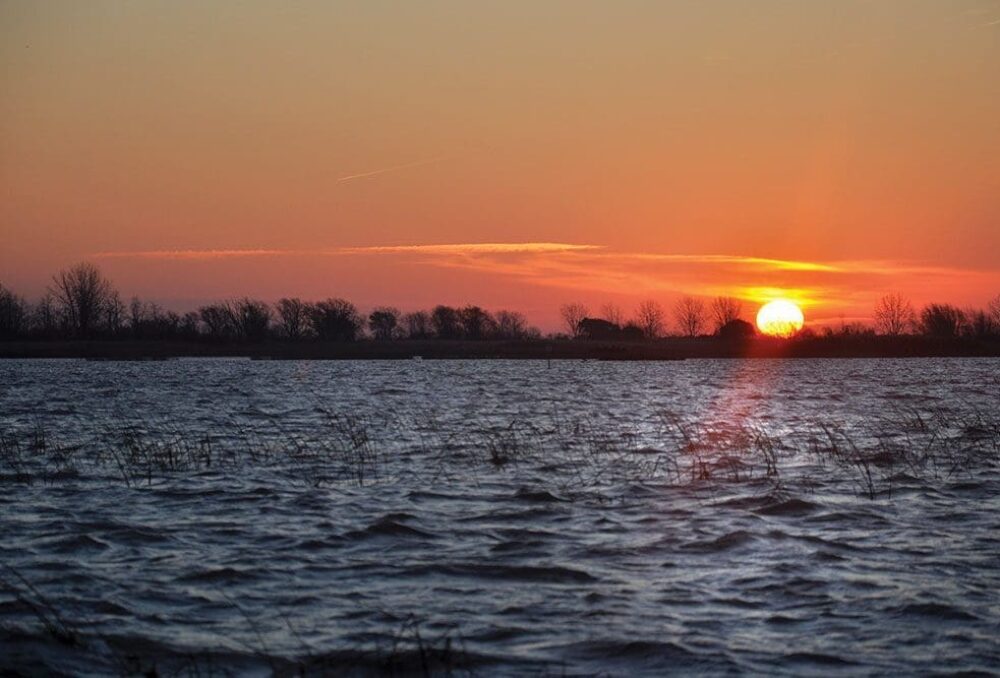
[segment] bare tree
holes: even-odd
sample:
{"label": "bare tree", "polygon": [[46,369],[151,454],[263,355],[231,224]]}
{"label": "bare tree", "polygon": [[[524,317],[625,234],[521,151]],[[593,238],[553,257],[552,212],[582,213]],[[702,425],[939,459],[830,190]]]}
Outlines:
{"label": "bare tree", "polygon": [[580,331],[580,322],[588,315],[588,310],[584,305],[576,303],[571,303],[562,305],[559,312],[561,316],[570,336],[574,338],[579,337]]}
{"label": "bare tree", "polygon": [[59,329],[61,320],[60,315],[57,309],[55,299],[49,290],[37,303],[34,308],[31,321],[34,331],[45,337],[51,337],[55,335]]}
{"label": "bare tree", "polygon": [[972,338],[981,339],[992,336],[996,332],[996,327],[993,321],[992,315],[986,310],[971,308],[964,310],[964,322],[961,330],[963,335]]}
{"label": "bare tree", "polygon": [[406,333],[408,338],[413,339],[424,339],[430,337],[432,333],[432,326],[430,314],[422,310],[409,313],[404,316],[403,320],[406,326]]}
{"label": "bare tree", "polygon": [[527,336],[527,323],[524,315],[518,312],[505,310],[501,310],[496,313],[496,325],[495,336],[500,339],[520,339]]}
{"label": "bare tree", "polygon": [[661,305],[657,302],[652,300],[648,300],[641,303],[637,309],[636,314],[636,323],[642,330],[644,336],[648,339],[655,339],[659,337],[663,334],[664,326],[664,319],[665,315]]}
{"label": "bare tree", "polygon": [[682,298],[674,305],[673,312],[674,318],[680,330],[681,334],[690,337],[695,337],[701,334],[704,326],[705,310],[705,306],[703,300],[687,296]]}
{"label": "bare tree", "polygon": [[54,275],[52,292],[61,309],[70,331],[79,336],[89,336],[97,327],[113,292],[112,285],[93,264],[85,262]]}
{"label": "bare tree", "polygon": [[369,315],[368,322],[369,328],[376,340],[386,341],[394,338],[399,322],[401,314],[399,310],[393,307],[378,307]]}
{"label": "bare tree", "polygon": [[354,304],[342,299],[329,299],[310,306],[310,322],[313,330],[318,338],[326,340],[339,341],[354,341],[362,329],[363,321]]}
{"label": "bare tree", "polygon": [[460,320],[458,311],[451,307],[440,305],[433,309],[431,313],[431,322],[435,335],[440,339],[457,339],[461,337],[462,333],[462,326]]}
{"label": "bare tree", "polygon": [[176,313],[169,311],[165,312],[154,302],[142,302],[134,296],[129,305],[129,326],[134,336],[168,337],[177,333],[181,323],[181,318]]}
{"label": "bare tree", "polygon": [[133,296],[130,301],[129,306],[129,327],[134,337],[139,337],[142,333],[146,315],[145,312],[145,306],[138,296]]}
{"label": "bare tree", "polygon": [[187,313],[180,318],[178,325],[178,333],[189,338],[196,338],[199,334],[199,316],[197,312],[192,311]]}
{"label": "bare tree", "polygon": [[220,340],[230,340],[235,338],[238,333],[237,322],[232,309],[228,303],[218,303],[201,307],[198,311],[200,320],[205,326],[209,337]]}
{"label": "bare tree", "polygon": [[309,325],[309,305],[298,298],[281,298],[276,305],[276,309],[278,316],[278,326],[282,335],[291,340],[297,340],[305,336]]}
{"label": "bare tree", "polygon": [[911,303],[897,292],[882,297],[874,309],[874,318],[877,330],[881,334],[891,336],[898,336],[905,333],[914,326],[916,317]]}
{"label": "bare tree", "polygon": [[21,297],[0,284],[0,337],[14,337],[19,335],[27,329],[29,314],[29,307],[26,301]]}
{"label": "bare tree", "polygon": [[112,334],[117,334],[121,332],[125,322],[126,309],[117,291],[112,290],[103,309],[104,325],[108,332]]}
{"label": "bare tree", "polygon": [[989,301],[988,308],[989,312],[995,326],[1000,328],[1000,295],[998,295]]}
{"label": "bare tree", "polygon": [[246,297],[234,301],[230,304],[236,323],[238,335],[244,340],[259,341],[265,339],[269,334],[272,312],[269,306],[264,302]]}
{"label": "bare tree", "polygon": [[491,314],[477,306],[471,305],[460,309],[458,313],[464,336],[466,339],[475,340],[485,339],[494,332],[495,325],[495,321]]}
{"label": "bare tree", "polygon": [[623,312],[619,306],[610,302],[602,306],[601,311],[602,318],[615,325],[621,327],[625,321]]}
{"label": "bare tree", "polygon": [[724,297],[720,296],[712,300],[711,307],[711,312],[714,325],[713,331],[717,333],[722,327],[735,320],[740,319],[743,309],[743,305],[741,301],[733,297]]}
{"label": "bare tree", "polygon": [[965,321],[965,316],[961,309],[949,304],[930,304],[922,309],[920,318],[921,328],[926,335],[942,337],[951,337],[958,336]]}

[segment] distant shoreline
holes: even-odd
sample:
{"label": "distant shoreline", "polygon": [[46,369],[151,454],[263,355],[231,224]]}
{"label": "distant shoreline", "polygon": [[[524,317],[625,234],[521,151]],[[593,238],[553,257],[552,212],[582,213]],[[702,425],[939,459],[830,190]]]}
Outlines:
{"label": "distant shoreline", "polygon": [[0,358],[79,358],[101,360],[152,360],[189,357],[240,357],[265,360],[327,360],[488,359],[658,361],[705,358],[891,358],[914,357],[1000,357],[1000,340],[947,339],[919,336],[891,337],[847,337],[839,336],[785,340],[758,338],[742,341],[728,341],[710,337],[696,338],[668,338],[645,342],[566,340],[449,341],[445,340],[408,340],[386,341],[362,340],[351,342],[302,341],[231,342],[107,339],[85,340],[30,340],[0,341]]}

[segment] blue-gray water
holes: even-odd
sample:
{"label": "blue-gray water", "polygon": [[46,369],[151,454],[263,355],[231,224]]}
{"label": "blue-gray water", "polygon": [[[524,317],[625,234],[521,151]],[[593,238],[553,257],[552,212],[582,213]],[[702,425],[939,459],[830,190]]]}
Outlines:
{"label": "blue-gray water", "polygon": [[700,361],[654,363],[457,361],[339,362],[166,361],[160,363],[0,360],[0,669],[74,674],[146,671],[200,675],[231,672],[416,673],[660,675],[673,672],[821,675],[995,671],[1000,662],[1000,360]]}

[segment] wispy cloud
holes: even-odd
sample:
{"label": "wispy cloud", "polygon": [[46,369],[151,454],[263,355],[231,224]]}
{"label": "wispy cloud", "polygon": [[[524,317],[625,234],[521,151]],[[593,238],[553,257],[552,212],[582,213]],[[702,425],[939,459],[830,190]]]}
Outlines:
{"label": "wispy cloud", "polygon": [[598,245],[545,242],[521,242],[519,243],[473,243],[375,246],[340,248],[337,252],[352,254],[379,253],[394,254],[405,254],[409,253],[449,255],[482,254],[542,253],[599,250],[604,248]]}
{"label": "wispy cloud", "polygon": [[698,263],[709,264],[732,264],[750,267],[759,267],[793,271],[822,271],[831,272],[840,270],[838,266],[834,264],[735,255],[719,254],[640,254],[629,255],[639,259],[643,259],[651,261]]}
{"label": "wispy cloud", "polygon": [[497,242],[360,246],[319,249],[189,249],[101,252],[96,258],[205,262],[209,261],[290,257],[395,257],[408,267],[430,266],[508,279],[534,285],[565,289],[581,295],[600,293],[626,296],[672,294],[707,296],[730,295],[756,302],[779,296],[792,297],[807,306],[838,306],[868,304],[871,296],[904,283],[920,289],[938,290],[945,286],[976,280],[985,281],[1000,280],[1000,271],[979,271],[913,262],[882,260],[809,261],[714,253],[653,253],[613,251],[596,244],[546,242]]}

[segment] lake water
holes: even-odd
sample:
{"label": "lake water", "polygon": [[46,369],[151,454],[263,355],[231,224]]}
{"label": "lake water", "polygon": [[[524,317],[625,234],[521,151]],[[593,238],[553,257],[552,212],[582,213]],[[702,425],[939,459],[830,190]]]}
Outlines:
{"label": "lake water", "polygon": [[0,361],[0,667],[77,674],[157,670],[161,673],[475,673],[492,675],[722,673],[847,675],[998,670],[1000,649],[1000,359],[701,361],[647,363],[494,361],[282,362],[183,360],[160,362]]}

